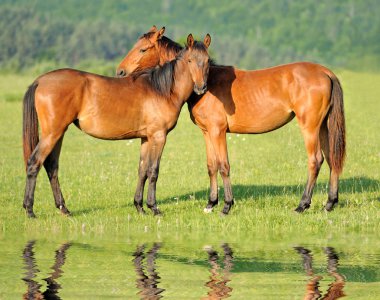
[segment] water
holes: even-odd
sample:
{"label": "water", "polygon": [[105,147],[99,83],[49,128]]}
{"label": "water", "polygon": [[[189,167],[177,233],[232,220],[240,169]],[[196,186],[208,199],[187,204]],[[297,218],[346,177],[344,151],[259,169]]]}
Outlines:
{"label": "water", "polygon": [[156,233],[152,234],[117,235],[69,236],[62,237],[41,235],[33,239],[23,236],[8,236],[0,238],[0,299],[184,299],[341,299],[380,299],[380,251],[376,237],[364,239],[360,236],[343,236],[339,238],[265,236],[258,234],[244,234],[228,238],[219,233],[210,233],[202,235],[174,233],[162,235]]}

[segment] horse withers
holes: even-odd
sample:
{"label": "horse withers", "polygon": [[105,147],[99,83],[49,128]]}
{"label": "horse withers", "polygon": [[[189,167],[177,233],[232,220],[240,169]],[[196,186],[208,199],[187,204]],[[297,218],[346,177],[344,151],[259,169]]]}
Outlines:
{"label": "horse withers", "polygon": [[[45,167],[54,196],[56,206],[65,215],[69,214],[58,182],[58,166],[63,136],[69,125],[73,123],[84,132],[96,138],[108,140],[141,139],[141,149],[138,176],[139,176],[134,202],[138,211],[143,213],[143,193],[145,182],[149,179],[147,205],[155,215],[160,213],[156,203],[156,184],[161,156],[166,140],[167,134],[175,127],[181,108],[193,91],[197,94],[205,93],[209,66],[208,48],[212,38],[207,34],[203,42],[195,42],[191,33],[187,39],[186,47],[171,60],[159,68],[149,69],[124,78],[115,78],[102,76],[72,69],[64,69],[52,71],[37,78],[25,93],[23,104],[23,146],[27,177],[23,206],[29,217],[36,217],[33,211],[34,195],[37,175],[42,165]],[[38,123],[40,127],[40,137],[38,130]]]}

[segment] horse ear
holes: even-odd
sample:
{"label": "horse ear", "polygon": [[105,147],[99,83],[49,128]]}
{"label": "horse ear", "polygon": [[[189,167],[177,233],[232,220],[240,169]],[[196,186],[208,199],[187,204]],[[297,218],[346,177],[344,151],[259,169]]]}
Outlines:
{"label": "horse ear", "polygon": [[207,49],[211,43],[211,36],[207,33],[204,39],[204,43],[206,47]]}
{"label": "horse ear", "polygon": [[190,33],[187,38],[187,44],[188,48],[192,48],[192,47],[194,44],[194,39],[191,33]]}
{"label": "horse ear", "polygon": [[153,25],[148,32],[150,33],[151,32],[156,32],[157,31],[157,27],[154,25]]}
{"label": "horse ear", "polygon": [[165,27],[162,27],[159,31],[157,36],[157,40],[162,38],[163,35],[165,31]]}
{"label": "horse ear", "polygon": [[155,31],[151,37],[150,36],[150,40],[152,43],[156,43],[157,41],[157,40],[161,39],[165,31],[165,27],[162,27],[159,31]]}

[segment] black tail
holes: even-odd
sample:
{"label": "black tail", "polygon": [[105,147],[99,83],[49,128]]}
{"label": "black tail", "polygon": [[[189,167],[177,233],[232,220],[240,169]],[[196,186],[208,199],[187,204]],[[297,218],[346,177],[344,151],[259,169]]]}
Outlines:
{"label": "black tail", "polygon": [[39,83],[35,82],[28,88],[25,94],[23,102],[23,150],[25,166],[27,166],[28,159],[29,159],[33,151],[37,145],[39,140],[38,129],[38,120],[37,113],[35,107],[35,91]]}
{"label": "black tail", "polygon": [[329,144],[329,155],[332,169],[338,174],[342,173],[346,151],[345,125],[345,121],[343,99],[343,92],[339,80],[334,74],[330,75],[332,83],[331,103],[332,103],[331,109],[328,116],[328,120],[327,124],[328,128]]}

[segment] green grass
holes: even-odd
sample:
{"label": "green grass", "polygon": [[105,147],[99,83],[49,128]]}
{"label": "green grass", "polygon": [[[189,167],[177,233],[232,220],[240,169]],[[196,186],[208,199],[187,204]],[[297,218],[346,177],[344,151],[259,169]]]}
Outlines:
{"label": "green grass", "polygon": [[[262,135],[228,135],[228,142],[232,183],[236,204],[227,218],[220,218],[221,203],[210,216],[202,213],[208,197],[208,180],[204,142],[200,130],[191,122],[185,105],[177,126],[169,135],[162,159],[157,191],[157,202],[165,216],[158,218],[138,215],[133,205],[133,197],[137,180],[137,172],[140,140],[110,142],[95,139],[84,134],[74,127],[70,128],[65,136],[60,163],[60,182],[68,207],[74,215],[69,218],[61,216],[55,208],[52,194],[44,169],[38,176],[34,210],[38,217],[35,221],[26,218],[22,205],[25,177],[22,155],[21,124],[21,98],[28,85],[33,81],[33,77],[26,75],[1,75],[0,83],[0,233],[18,232],[28,235],[41,232],[70,233],[92,232],[97,233],[136,231],[141,232],[167,232],[175,230],[196,232],[229,232],[233,234],[248,232],[274,233],[280,236],[290,232],[303,234],[312,233],[380,233],[380,121],[379,104],[378,100],[380,75],[343,71],[338,73],[344,89],[347,130],[347,158],[340,185],[340,203],[333,212],[327,213],[321,210],[327,198],[328,168],[324,163],[319,177],[311,208],[303,214],[299,215],[293,212],[301,197],[306,179],[306,155],[301,134],[296,121],[274,132]],[[220,202],[224,202],[222,186],[220,192]]]}

